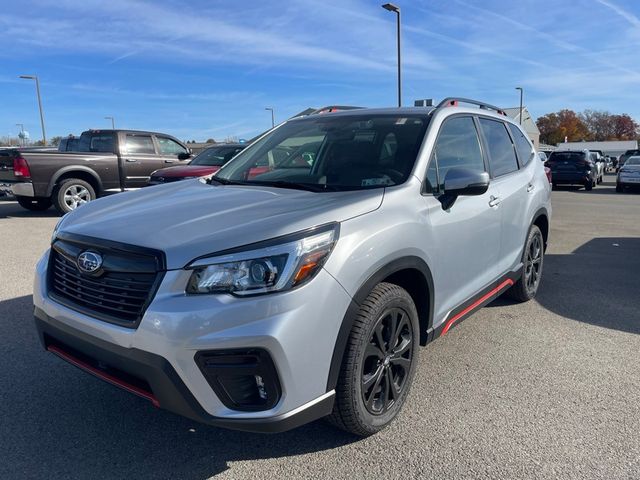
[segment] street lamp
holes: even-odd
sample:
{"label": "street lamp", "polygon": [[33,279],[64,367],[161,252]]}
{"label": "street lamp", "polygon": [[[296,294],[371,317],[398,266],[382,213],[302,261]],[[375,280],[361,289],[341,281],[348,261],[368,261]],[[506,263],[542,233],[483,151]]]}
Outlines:
{"label": "street lamp", "polygon": [[402,105],[401,72],[401,15],[400,8],[392,3],[387,3],[382,6],[384,9],[397,14],[397,78],[398,100],[398,106],[401,107]]}
{"label": "street lamp", "polygon": [[270,111],[271,111],[271,113],[272,129],[275,125],[274,108],[272,107],[265,107],[265,110]]}
{"label": "street lamp", "polygon": [[104,118],[108,120],[111,120],[112,128],[114,131],[115,129],[115,121],[113,116],[105,116]]}
{"label": "street lamp", "polygon": [[40,116],[43,142],[43,146],[46,145],[46,137],[44,119],[41,99],[39,83],[39,78],[35,75],[20,75],[19,78],[26,79],[35,80],[37,96]]}
{"label": "street lamp", "polygon": [[515,89],[520,91],[520,98],[519,117],[519,124],[522,125],[523,105],[523,88],[521,87],[516,87]]}

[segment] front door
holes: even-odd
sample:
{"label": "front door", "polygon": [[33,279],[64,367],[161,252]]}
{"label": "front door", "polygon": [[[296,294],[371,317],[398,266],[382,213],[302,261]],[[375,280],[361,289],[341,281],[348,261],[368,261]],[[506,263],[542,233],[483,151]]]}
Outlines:
{"label": "front door", "polygon": [[496,279],[498,272],[497,266],[500,249],[501,215],[499,204],[493,201],[499,194],[491,183],[486,193],[476,196],[460,196],[451,208],[444,211],[438,197],[444,192],[444,179],[448,170],[455,167],[486,171],[485,161],[475,122],[472,116],[450,116],[441,126],[427,172],[425,200],[428,208],[427,250],[431,252],[434,266],[434,288],[437,293],[434,308],[434,328],[443,321],[449,312],[485,289]]}

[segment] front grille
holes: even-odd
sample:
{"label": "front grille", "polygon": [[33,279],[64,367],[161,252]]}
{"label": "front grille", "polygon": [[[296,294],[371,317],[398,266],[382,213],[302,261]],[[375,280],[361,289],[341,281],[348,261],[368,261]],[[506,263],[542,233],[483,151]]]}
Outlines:
{"label": "front grille", "polygon": [[[159,271],[154,271],[155,258],[138,255],[131,255],[121,252],[106,252],[94,246],[80,245],[58,240],[52,247],[49,274],[49,294],[57,301],[71,308],[96,318],[129,327],[136,327],[154,294],[160,279]],[[100,253],[104,259],[104,267],[98,274],[88,275],[80,272],[75,260],[79,254],[89,248]]]}

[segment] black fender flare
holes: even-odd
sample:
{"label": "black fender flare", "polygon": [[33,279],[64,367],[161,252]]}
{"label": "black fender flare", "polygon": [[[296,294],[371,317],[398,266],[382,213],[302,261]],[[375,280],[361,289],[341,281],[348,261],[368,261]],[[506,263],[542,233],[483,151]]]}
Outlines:
{"label": "black fender flare", "polygon": [[55,173],[51,178],[47,187],[47,197],[51,196],[56,185],[61,176],[71,172],[77,172],[88,173],[97,182],[98,188],[96,194],[103,190],[102,182],[99,176],[95,171],[88,167],[84,166],[73,165],[64,167],[55,172]]}
{"label": "black fender flare", "polygon": [[411,269],[418,270],[424,277],[428,286],[428,310],[425,326],[421,320],[421,343],[426,345],[428,336],[432,333],[434,305],[434,286],[432,273],[426,262],[422,258],[415,256],[405,256],[394,260],[382,267],[370,276],[359,288],[353,297],[342,320],[337,336],[331,360],[327,384],[327,391],[335,390],[337,383],[348,339],[361,304],[376,285],[391,275],[402,270]]}

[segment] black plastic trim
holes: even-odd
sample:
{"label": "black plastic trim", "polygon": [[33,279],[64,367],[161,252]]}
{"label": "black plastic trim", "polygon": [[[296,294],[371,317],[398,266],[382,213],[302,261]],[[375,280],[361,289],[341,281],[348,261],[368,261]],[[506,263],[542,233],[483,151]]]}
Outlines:
{"label": "black plastic trim", "polygon": [[307,408],[300,408],[278,416],[262,418],[240,419],[231,419],[212,416],[204,410],[167,360],[160,356],[134,348],[126,348],[107,342],[74,329],[50,317],[43,311],[36,307],[34,312],[36,328],[43,346],[47,348],[46,337],[54,338],[58,342],[68,346],[75,350],[147,382],[153,395],[161,408],[202,423],[224,428],[259,433],[277,433],[286,431],[326,416],[332,412],[334,401],[334,395],[327,395],[310,404]]}
{"label": "black plastic trim", "polygon": [[432,274],[427,264],[420,257],[408,256],[394,260],[374,273],[358,290],[351,301],[343,318],[337,337],[332,356],[327,383],[327,391],[335,389],[338,380],[349,335],[353,326],[356,316],[362,303],[376,285],[394,273],[407,269],[414,269],[420,271],[426,280],[428,287],[428,309],[427,328],[420,332],[421,344],[426,344],[428,340],[428,333],[431,329],[433,322],[433,298],[434,286]]}

